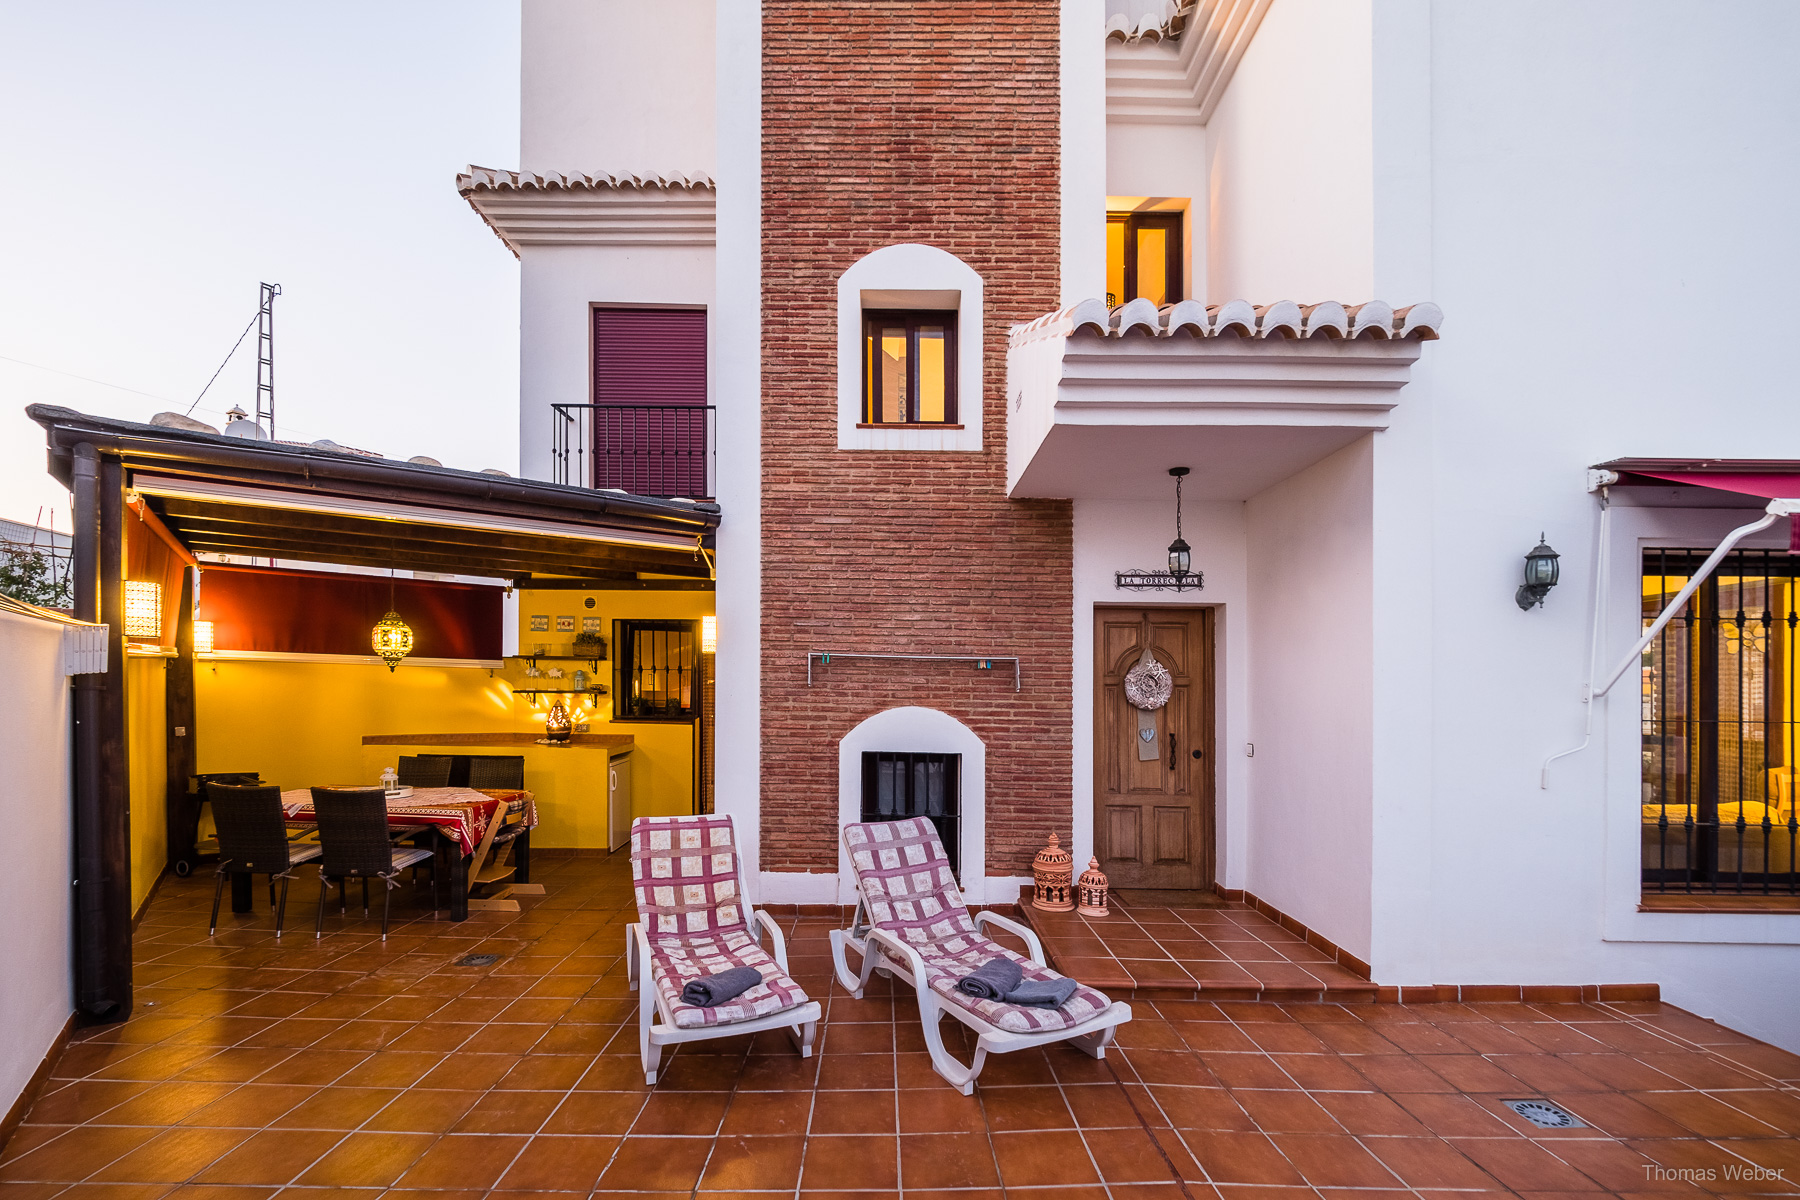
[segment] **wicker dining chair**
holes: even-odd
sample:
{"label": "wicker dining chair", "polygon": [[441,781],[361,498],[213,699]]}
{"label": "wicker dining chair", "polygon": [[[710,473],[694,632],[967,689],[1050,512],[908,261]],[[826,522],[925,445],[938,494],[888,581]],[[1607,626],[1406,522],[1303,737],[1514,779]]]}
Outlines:
{"label": "wicker dining chair", "polygon": [[474,789],[507,790],[524,790],[524,756],[470,756],[468,786]]}
{"label": "wicker dining chair", "polygon": [[[215,935],[223,887],[228,874],[270,875],[271,907],[275,913],[276,938],[282,935],[288,887],[294,866],[318,857],[322,849],[315,843],[292,843],[288,839],[278,787],[270,786],[246,786],[207,782],[207,798],[211,802],[220,849],[214,900],[209,926],[209,936]],[[274,886],[280,880],[280,898],[277,904]]]}
{"label": "wicker dining chair", "polygon": [[453,763],[452,756],[434,755],[399,756],[397,769],[398,781],[401,786],[439,788],[448,786]]}
{"label": "wicker dining chair", "polygon": [[[383,881],[382,941],[387,939],[392,891],[397,885],[396,878],[404,868],[435,858],[431,849],[394,846],[389,839],[385,792],[380,788],[340,788],[314,787],[312,793],[322,853],[320,873],[320,895],[315,935],[321,938],[327,893],[333,880],[339,884],[342,913],[342,882],[350,877],[362,879],[364,917],[369,915],[368,879],[375,878]],[[439,908],[437,871],[432,871],[434,912]]]}

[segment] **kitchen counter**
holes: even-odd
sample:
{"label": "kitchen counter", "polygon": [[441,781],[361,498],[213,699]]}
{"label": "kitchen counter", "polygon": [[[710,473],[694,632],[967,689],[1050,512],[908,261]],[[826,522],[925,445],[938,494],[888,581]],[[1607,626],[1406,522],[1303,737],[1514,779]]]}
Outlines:
{"label": "kitchen counter", "polygon": [[[365,735],[361,743],[366,746],[434,746],[501,747],[538,746],[543,734],[539,732],[372,735]],[[618,754],[634,749],[635,740],[630,734],[574,733],[567,744],[572,747],[607,748]],[[548,750],[562,747],[544,746]]]}

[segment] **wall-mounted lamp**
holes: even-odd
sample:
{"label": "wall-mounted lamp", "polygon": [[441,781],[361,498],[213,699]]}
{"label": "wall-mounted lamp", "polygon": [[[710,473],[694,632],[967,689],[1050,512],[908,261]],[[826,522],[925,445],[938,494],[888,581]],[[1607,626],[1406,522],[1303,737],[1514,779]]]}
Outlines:
{"label": "wall-mounted lamp", "polygon": [[192,625],[193,633],[194,651],[196,655],[210,655],[214,650],[214,623],[210,621],[203,621],[195,620]]}
{"label": "wall-mounted lamp", "polygon": [[1539,544],[1525,556],[1522,584],[1515,595],[1515,601],[1523,611],[1543,604],[1548,592],[1557,584],[1559,576],[1559,555],[1547,545],[1541,532]]}
{"label": "wall-mounted lamp", "polygon": [[125,613],[125,635],[129,638],[144,638],[160,641],[162,630],[162,589],[159,583],[152,581],[127,580],[124,585]]}
{"label": "wall-mounted lamp", "polygon": [[701,618],[701,651],[705,654],[715,654],[717,646],[717,619],[715,615],[706,615]]}

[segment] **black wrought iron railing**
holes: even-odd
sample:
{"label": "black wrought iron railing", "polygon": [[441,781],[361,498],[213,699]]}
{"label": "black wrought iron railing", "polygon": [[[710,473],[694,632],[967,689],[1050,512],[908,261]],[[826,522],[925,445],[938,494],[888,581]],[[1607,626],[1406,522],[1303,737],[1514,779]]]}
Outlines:
{"label": "black wrought iron railing", "polygon": [[601,489],[615,488],[643,496],[703,499],[713,497],[716,466],[715,406],[703,405],[552,404],[554,482]]}
{"label": "black wrought iron railing", "polygon": [[[1642,867],[1644,892],[1800,895],[1800,812],[1796,808],[1796,765],[1800,763],[1800,731],[1795,694],[1800,652],[1800,612],[1795,608],[1800,559],[1778,551],[1739,551],[1727,557],[1645,652],[1642,670]],[[1654,549],[1644,552],[1643,610],[1648,624],[1697,571],[1706,550]]]}

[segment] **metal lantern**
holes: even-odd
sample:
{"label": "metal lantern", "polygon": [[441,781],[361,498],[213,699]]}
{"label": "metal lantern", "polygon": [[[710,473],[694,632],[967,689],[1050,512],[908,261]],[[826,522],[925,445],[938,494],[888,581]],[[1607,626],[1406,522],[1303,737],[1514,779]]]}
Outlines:
{"label": "metal lantern", "polygon": [[413,632],[396,611],[389,610],[373,628],[371,640],[372,649],[387,663],[391,673],[398,663],[412,651],[414,644]]}
{"label": "metal lantern", "polygon": [[572,731],[572,723],[569,715],[560,698],[553,703],[546,717],[546,740],[552,742],[569,742]]}
{"label": "metal lantern", "polygon": [[1181,488],[1182,480],[1191,470],[1186,467],[1170,468],[1169,474],[1176,479],[1176,538],[1169,546],[1168,555],[1169,573],[1178,581],[1185,578],[1191,568],[1191,557],[1190,548],[1181,535]]}
{"label": "metal lantern", "polygon": [[1189,573],[1191,566],[1191,553],[1189,545],[1179,536],[1169,546],[1168,555],[1169,573],[1177,580],[1185,578]]}
{"label": "metal lantern", "polygon": [[1100,871],[1097,857],[1092,857],[1087,869],[1080,876],[1076,884],[1077,912],[1082,915],[1100,917],[1108,915],[1107,903],[1109,887],[1109,879]]}
{"label": "metal lantern", "polygon": [[1044,911],[1059,912],[1072,911],[1075,906],[1072,894],[1072,854],[1060,847],[1058,836],[1052,832],[1045,848],[1039,851],[1034,860],[1034,893],[1031,906]]}
{"label": "metal lantern", "polygon": [[162,589],[159,583],[152,581],[127,580],[124,584],[125,616],[124,624],[126,637],[160,640],[162,632]]}
{"label": "metal lantern", "polygon": [[1544,541],[1544,534],[1540,532],[1540,543],[1525,556],[1522,584],[1514,597],[1521,610],[1529,610],[1543,603],[1549,591],[1557,584],[1559,577],[1559,555]]}

